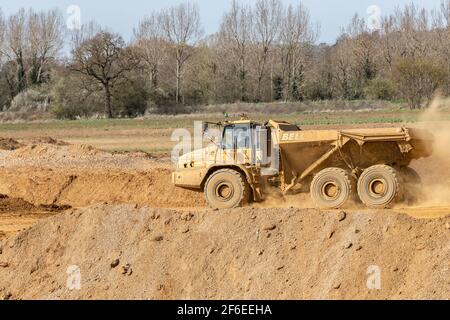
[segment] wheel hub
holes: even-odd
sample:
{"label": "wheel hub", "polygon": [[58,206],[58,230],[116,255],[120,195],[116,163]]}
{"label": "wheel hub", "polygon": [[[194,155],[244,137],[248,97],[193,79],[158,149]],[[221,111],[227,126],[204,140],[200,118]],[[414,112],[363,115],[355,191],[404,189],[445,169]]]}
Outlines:
{"label": "wheel hub", "polygon": [[226,183],[222,183],[218,185],[216,189],[216,195],[219,200],[226,201],[230,199],[233,196],[234,192],[233,188],[230,184]]}
{"label": "wheel hub", "polygon": [[322,194],[328,199],[333,199],[337,198],[340,193],[340,189],[338,185],[337,185],[333,182],[328,182],[324,184],[322,190]]}
{"label": "wheel hub", "polygon": [[375,197],[379,197],[383,196],[386,192],[386,182],[382,179],[375,179],[370,183],[369,188],[370,193]]}

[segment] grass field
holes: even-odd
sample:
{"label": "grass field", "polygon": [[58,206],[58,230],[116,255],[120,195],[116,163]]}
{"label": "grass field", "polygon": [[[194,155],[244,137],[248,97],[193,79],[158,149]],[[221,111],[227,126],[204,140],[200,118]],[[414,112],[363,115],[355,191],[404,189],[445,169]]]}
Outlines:
{"label": "grass field", "polygon": [[[72,121],[63,121],[53,120],[38,122],[30,122],[6,123],[0,124],[0,137],[24,140],[40,137],[50,137],[71,143],[88,144],[104,150],[120,152],[125,151],[141,151],[153,153],[165,153],[170,151],[175,143],[171,141],[171,135],[174,129],[179,128],[193,129],[194,121],[204,120],[216,122],[226,120],[222,114],[192,114],[190,115],[166,116],[156,116],[134,119],[88,119]],[[301,113],[266,115],[261,113],[249,114],[250,118],[262,122],[272,119],[288,121],[307,128],[321,128],[327,126],[339,127],[344,126],[356,126],[370,123],[375,125],[413,123],[420,121],[422,111],[403,109],[383,109],[379,110],[320,112],[305,112]],[[443,114],[441,121],[450,121],[450,111]],[[232,115],[230,119],[238,117]]]}

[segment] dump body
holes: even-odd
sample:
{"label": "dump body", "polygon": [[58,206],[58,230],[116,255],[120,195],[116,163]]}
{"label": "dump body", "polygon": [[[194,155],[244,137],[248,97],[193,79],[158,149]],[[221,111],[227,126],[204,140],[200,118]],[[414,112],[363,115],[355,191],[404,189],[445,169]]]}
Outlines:
{"label": "dump body", "polygon": [[285,173],[286,182],[293,178],[297,178],[297,182],[308,175],[325,167],[349,167],[353,170],[360,170],[376,164],[385,164],[393,166],[408,166],[412,160],[430,156],[432,152],[432,146],[433,136],[425,130],[411,128],[397,127],[337,130],[296,130],[291,128],[288,132],[274,125],[278,135],[280,151]]}

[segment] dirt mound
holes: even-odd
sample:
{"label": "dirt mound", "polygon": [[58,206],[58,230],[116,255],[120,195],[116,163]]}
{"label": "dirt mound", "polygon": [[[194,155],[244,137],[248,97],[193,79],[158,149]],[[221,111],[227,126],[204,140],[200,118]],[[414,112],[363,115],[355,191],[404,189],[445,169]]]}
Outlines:
{"label": "dirt mound", "polygon": [[34,163],[38,165],[52,162],[54,163],[63,162],[67,163],[69,161],[75,162],[81,160],[93,160],[95,157],[103,155],[109,155],[108,153],[100,151],[91,146],[78,144],[73,144],[73,145],[48,137],[40,137],[25,141],[21,144],[14,140],[10,139],[6,139],[0,140],[0,150],[8,150],[11,152],[6,152],[0,153],[0,163],[8,164],[9,163],[17,163],[22,161],[28,161],[28,165]]}
{"label": "dirt mound", "polygon": [[144,153],[124,154],[110,154],[85,145],[70,145],[62,143],[50,138],[46,138],[39,144],[29,144],[17,150],[0,153],[0,193],[6,194],[11,197],[20,198],[35,205],[51,205],[81,207],[98,203],[111,203],[120,204],[129,203],[171,208],[186,207],[198,207],[205,206],[203,194],[176,188],[171,181],[172,164],[168,161],[160,159],[156,160]]}
{"label": "dirt mound", "polygon": [[[398,298],[447,299],[450,288],[448,262],[450,258],[450,217],[436,220],[416,220],[405,215],[388,212],[360,212],[348,214],[310,210],[280,209],[258,210],[249,208],[240,210],[185,212],[136,207],[128,205],[116,206],[98,205],[80,210],[75,210],[41,221],[30,229],[0,243],[0,292],[8,298],[19,299],[25,298],[64,299],[72,298],[141,299],[364,299],[394,299]],[[381,273],[381,289],[367,289],[368,271],[378,268]],[[66,281],[79,273],[81,280],[81,290],[69,290]]]}
{"label": "dirt mound", "polygon": [[69,145],[69,144],[63,141],[55,139],[51,137],[36,137],[38,138],[34,138],[31,140],[33,144],[50,144],[54,145],[65,146]]}
{"label": "dirt mound", "polygon": [[100,151],[90,146],[82,145],[64,145],[56,144],[50,143],[52,144],[33,144],[27,145],[17,150],[13,153],[8,156],[8,159],[18,159],[41,160],[51,159],[55,160],[69,157],[72,158],[76,158],[86,156],[94,156],[100,152]]}
{"label": "dirt mound", "polygon": [[15,140],[10,138],[0,138],[0,150],[15,150],[23,146],[22,144]]}
{"label": "dirt mound", "polygon": [[146,205],[157,207],[175,208],[180,207],[197,207],[206,206],[202,193],[176,188],[171,182],[171,170],[167,168],[157,168],[147,171],[142,171],[111,169],[68,168],[62,169],[20,167],[18,168],[0,168],[0,193],[6,194],[12,197],[21,198],[36,205],[58,205],[63,206],[82,207],[98,203],[122,204],[126,203]]}
{"label": "dirt mound", "polygon": [[0,213],[15,211],[19,211],[30,212],[35,210],[36,208],[35,206],[21,199],[10,198],[6,195],[0,194]]}
{"label": "dirt mound", "polygon": [[36,206],[22,199],[15,198],[11,198],[5,195],[0,195],[0,238],[11,236],[30,227],[39,220],[46,218],[50,216],[68,209],[67,207],[62,207],[54,205],[44,206]]}

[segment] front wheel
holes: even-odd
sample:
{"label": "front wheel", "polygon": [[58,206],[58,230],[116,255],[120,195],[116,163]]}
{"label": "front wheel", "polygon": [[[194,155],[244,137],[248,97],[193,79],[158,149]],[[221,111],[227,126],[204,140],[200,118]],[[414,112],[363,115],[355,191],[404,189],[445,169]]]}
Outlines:
{"label": "front wheel", "polygon": [[206,200],[210,207],[214,209],[228,209],[240,207],[248,203],[250,199],[250,187],[244,175],[232,169],[222,169],[213,173],[208,179],[205,185],[205,194]]}
{"label": "front wheel", "polygon": [[364,170],[358,181],[358,194],[361,201],[367,206],[373,208],[387,208],[397,200],[401,194],[400,189],[400,181],[398,174],[394,168],[386,165],[376,165]]}

